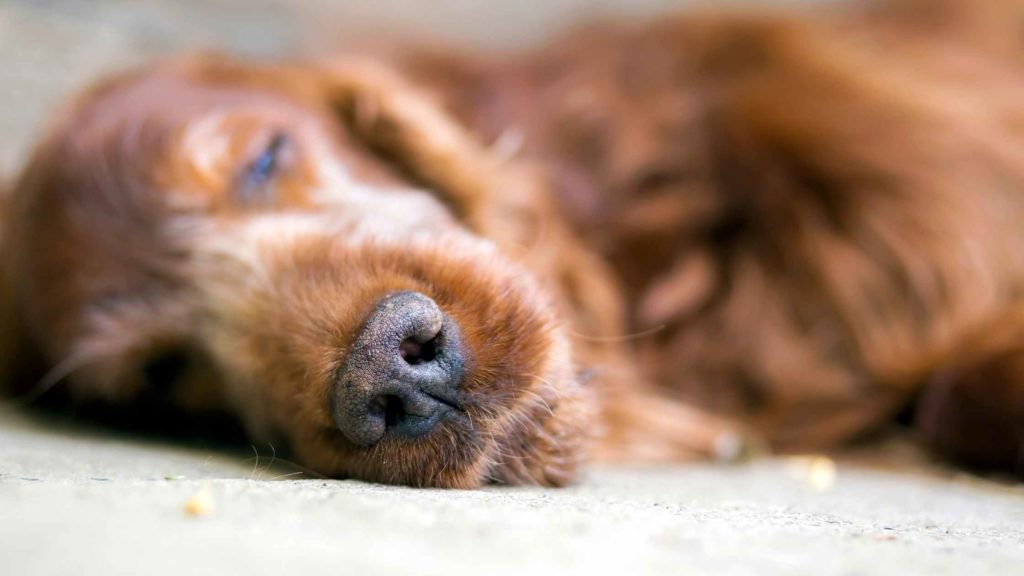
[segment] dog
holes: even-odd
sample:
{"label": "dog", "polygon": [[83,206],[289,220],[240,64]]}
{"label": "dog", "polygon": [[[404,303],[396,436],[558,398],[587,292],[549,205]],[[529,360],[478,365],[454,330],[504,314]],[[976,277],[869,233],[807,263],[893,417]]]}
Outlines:
{"label": "dog", "polygon": [[[354,57],[321,65],[262,65],[213,56],[189,56],[110,78],[85,92],[54,121],[7,198],[3,252],[3,330],[5,383],[20,395],[51,387],[63,402],[134,407],[156,394],[164,406],[195,414],[225,409],[239,417],[251,439],[287,446],[298,463],[320,474],[420,486],[473,487],[485,482],[561,485],[570,480],[600,434],[606,438],[594,452],[616,455],[647,452],[653,459],[708,452],[717,436],[733,434],[730,423],[680,404],[667,410],[634,374],[620,338],[625,332],[621,297],[608,267],[573,236],[554,210],[542,177],[482,146],[400,76],[374,62]],[[662,406],[662,422],[601,433],[607,423],[636,420],[650,405]],[[666,429],[663,440],[643,439],[645,427]]]}
{"label": "dog", "polygon": [[[812,14],[694,14],[646,24],[590,29],[517,57],[487,59],[420,47],[292,64],[262,64],[215,56],[184,56],[113,77],[84,92],[54,121],[5,200],[0,262],[0,331],[4,381],[14,395],[57,395],[62,401],[135,407],[156,392],[164,405],[193,413],[225,409],[241,420],[251,439],[288,445],[296,461],[320,474],[410,485],[470,488],[489,482],[564,485],[588,459],[659,462],[708,457],[734,458],[763,442],[778,450],[829,449],[871,433],[910,409],[927,444],[966,464],[1019,472],[1024,435],[1024,387],[1021,383],[1020,216],[1019,76],[1012,37],[986,33],[1007,18],[960,18],[956,1],[920,7],[929,18],[895,1],[863,9]],[[991,0],[984,15],[1008,13],[1016,4]]]}

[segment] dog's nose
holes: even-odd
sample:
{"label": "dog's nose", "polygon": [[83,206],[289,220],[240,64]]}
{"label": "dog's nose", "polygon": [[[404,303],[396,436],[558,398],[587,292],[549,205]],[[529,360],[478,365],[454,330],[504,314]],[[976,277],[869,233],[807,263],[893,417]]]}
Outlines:
{"label": "dog's nose", "polygon": [[348,356],[335,388],[332,411],[335,423],[349,440],[359,446],[368,447],[377,443],[387,434],[415,438],[427,433],[459,406],[459,387],[465,371],[465,352],[457,324],[430,298],[418,292],[401,292],[384,297],[368,317]]}

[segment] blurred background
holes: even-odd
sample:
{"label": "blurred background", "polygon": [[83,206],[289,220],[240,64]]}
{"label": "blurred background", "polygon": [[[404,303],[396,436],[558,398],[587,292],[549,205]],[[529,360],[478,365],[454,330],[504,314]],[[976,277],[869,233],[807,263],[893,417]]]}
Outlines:
{"label": "blurred background", "polygon": [[[213,48],[257,56],[291,55],[326,50],[352,36],[365,37],[376,33],[453,42],[479,49],[498,50],[536,43],[573,23],[609,17],[646,17],[699,4],[699,0],[59,0],[0,0],[0,177],[12,176],[53,108],[74,91],[106,71],[124,67],[161,55],[185,49]],[[725,5],[822,3],[826,0],[706,0],[703,4]]]}

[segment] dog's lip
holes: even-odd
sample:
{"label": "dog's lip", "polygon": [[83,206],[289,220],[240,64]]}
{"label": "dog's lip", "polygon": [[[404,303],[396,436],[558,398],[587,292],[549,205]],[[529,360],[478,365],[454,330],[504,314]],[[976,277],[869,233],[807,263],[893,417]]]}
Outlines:
{"label": "dog's lip", "polygon": [[424,390],[420,392],[425,396],[441,404],[441,406],[436,413],[428,417],[439,422],[451,421],[456,420],[462,422],[467,422],[472,423],[472,419],[469,414],[463,402],[456,397],[451,397]]}
{"label": "dog's lip", "polygon": [[432,399],[457,411],[462,412],[466,411],[463,401],[457,396],[448,396],[428,390],[422,390],[422,393]]}
{"label": "dog's lip", "polygon": [[[452,397],[440,394],[434,392],[421,390],[419,393],[437,402],[442,405],[437,414],[428,417],[412,414],[411,417],[422,418],[434,418],[440,422],[445,421],[456,421],[467,423],[472,427],[473,418],[470,414],[465,400],[461,398],[461,393],[456,397]],[[341,434],[340,430],[334,425],[328,425],[325,430],[332,436]],[[384,437],[389,437],[386,432]]]}

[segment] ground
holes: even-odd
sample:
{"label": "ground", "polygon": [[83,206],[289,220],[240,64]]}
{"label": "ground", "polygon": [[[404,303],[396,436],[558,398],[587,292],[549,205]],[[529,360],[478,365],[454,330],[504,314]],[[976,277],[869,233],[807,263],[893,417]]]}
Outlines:
{"label": "ground", "polygon": [[472,491],[429,490],[382,486],[347,480],[306,479],[287,463],[271,462],[271,447],[254,448],[260,455],[192,448],[135,438],[4,408],[0,414],[0,556],[11,574],[260,574],[340,572],[346,574],[524,574],[561,573],[821,575],[1019,574],[1024,561],[1024,488],[960,476],[934,477],[839,464],[834,478],[810,475],[802,460],[771,459],[740,466],[696,465],[654,469],[593,469],[575,486],[563,489],[493,487]]}

